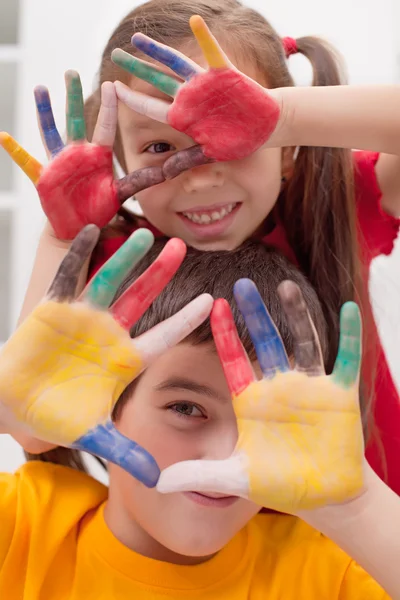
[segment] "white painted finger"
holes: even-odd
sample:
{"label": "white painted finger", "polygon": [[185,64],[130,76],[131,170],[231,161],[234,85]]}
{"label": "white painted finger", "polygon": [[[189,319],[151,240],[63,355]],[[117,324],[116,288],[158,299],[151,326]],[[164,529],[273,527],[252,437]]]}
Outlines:
{"label": "white painted finger", "polygon": [[110,82],[104,82],[101,87],[101,104],[97,121],[92,140],[93,143],[101,146],[112,147],[114,143],[116,134],[118,114],[118,104],[116,92],[114,85]]}
{"label": "white painted finger", "polygon": [[160,122],[167,123],[168,121],[168,111],[171,105],[170,103],[132,90],[124,84],[118,81],[117,80],[114,84],[118,99],[128,107],[143,115]]}
{"label": "white painted finger", "polygon": [[177,344],[190,334],[195,329],[209,316],[213,305],[213,299],[211,295],[207,294],[203,294],[191,302],[173,316],[154,327],[152,329],[133,340],[133,345],[142,357],[144,366],[148,365],[160,355]]}
{"label": "white painted finger", "polygon": [[247,473],[246,465],[247,461],[245,456],[241,454],[237,454],[225,460],[197,460],[180,462],[170,466],[162,471],[157,486],[157,490],[162,493],[187,492],[191,491],[207,494],[218,493],[248,498],[249,492],[249,479]]}

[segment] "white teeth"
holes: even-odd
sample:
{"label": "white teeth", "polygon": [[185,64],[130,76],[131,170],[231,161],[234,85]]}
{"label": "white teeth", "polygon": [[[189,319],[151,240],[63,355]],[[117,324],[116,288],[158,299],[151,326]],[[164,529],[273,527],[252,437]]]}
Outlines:
{"label": "white teeth", "polygon": [[196,223],[201,224],[207,224],[218,221],[222,219],[227,215],[232,212],[232,211],[237,205],[236,203],[232,203],[223,208],[219,211],[214,211],[210,214],[202,213],[197,213],[183,212],[183,215],[190,220]]}

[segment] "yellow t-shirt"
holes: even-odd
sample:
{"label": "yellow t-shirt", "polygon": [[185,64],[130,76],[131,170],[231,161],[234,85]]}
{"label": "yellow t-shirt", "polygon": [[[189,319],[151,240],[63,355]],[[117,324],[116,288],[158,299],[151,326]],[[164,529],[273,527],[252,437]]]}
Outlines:
{"label": "yellow t-shirt", "polygon": [[108,529],[103,518],[104,503],[107,497],[107,489],[88,476],[70,469],[46,463],[33,462],[25,464],[15,475],[0,474],[0,596],[1,600],[150,600],[154,599],[239,600],[331,600],[381,600],[389,598],[373,580],[332,542],[295,517],[271,514],[258,515],[222,550],[208,562],[195,566],[179,566],[152,560],[137,554],[121,544]]}

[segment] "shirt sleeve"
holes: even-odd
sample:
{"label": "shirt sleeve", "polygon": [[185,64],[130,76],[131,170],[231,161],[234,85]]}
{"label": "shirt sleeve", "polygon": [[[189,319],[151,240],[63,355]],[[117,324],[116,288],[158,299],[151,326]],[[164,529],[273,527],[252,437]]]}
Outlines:
{"label": "shirt sleeve", "polygon": [[16,522],[18,489],[18,480],[19,478],[17,474],[1,473],[0,476],[0,537],[0,571],[7,555],[8,550],[11,544]]}
{"label": "shirt sleeve", "polygon": [[366,262],[370,262],[373,258],[382,254],[388,255],[392,252],[394,244],[398,234],[400,223],[400,219],[386,213],[382,207],[382,195],[376,175],[376,167],[379,157],[379,153],[361,151],[353,152],[355,180],[355,187],[356,207],[361,246]]}
{"label": "shirt sleeve", "polygon": [[344,577],[340,591],[339,600],[391,600],[391,599],[379,584],[356,563],[351,561]]}

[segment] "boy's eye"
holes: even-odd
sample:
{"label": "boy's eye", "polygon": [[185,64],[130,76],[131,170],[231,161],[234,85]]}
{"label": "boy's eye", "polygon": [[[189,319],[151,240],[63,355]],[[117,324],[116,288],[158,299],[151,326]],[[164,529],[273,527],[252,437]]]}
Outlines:
{"label": "boy's eye", "polygon": [[153,153],[156,154],[169,152],[175,150],[175,147],[168,143],[164,142],[157,142],[159,143],[154,143],[150,145],[146,148],[145,152]]}
{"label": "boy's eye", "polygon": [[203,418],[206,417],[201,410],[194,404],[187,402],[180,402],[169,406],[168,409],[176,413],[180,417]]}

